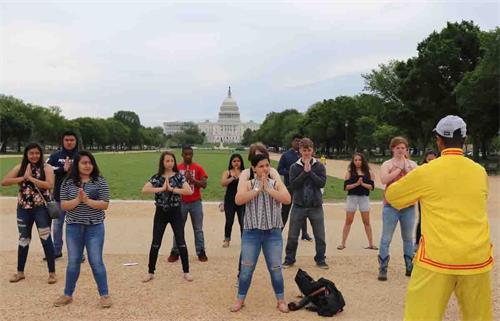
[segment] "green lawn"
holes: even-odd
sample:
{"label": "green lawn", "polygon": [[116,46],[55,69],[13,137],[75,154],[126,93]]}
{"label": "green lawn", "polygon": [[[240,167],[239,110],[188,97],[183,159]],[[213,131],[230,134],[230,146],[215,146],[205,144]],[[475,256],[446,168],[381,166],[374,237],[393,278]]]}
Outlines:
{"label": "green lawn", "polygon": [[[96,159],[103,175],[107,180],[110,185],[112,199],[152,199],[152,195],[142,195],[140,191],[143,185],[157,170],[160,153],[146,153],[130,153],[102,154],[96,153]],[[222,172],[227,168],[230,152],[228,151],[216,151],[194,150],[194,160],[203,166],[209,176],[208,185],[206,189],[202,191],[204,200],[222,200],[224,191],[219,182]],[[343,181],[329,176],[327,182],[325,189],[325,200],[341,200],[345,199],[345,193],[343,190]],[[20,163],[20,158],[4,158],[0,160],[0,174],[2,178],[15,164]],[[17,186],[11,186],[9,187],[0,187],[0,195],[9,196],[13,196],[17,194]],[[382,190],[377,189],[369,196],[373,200],[378,200],[382,199]],[[177,149],[176,154],[178,162],[183,161]],[[243,158],[246,159],[246,151],[242,151]],[[277,168],[277,162],[273,161],[273,166]]]}

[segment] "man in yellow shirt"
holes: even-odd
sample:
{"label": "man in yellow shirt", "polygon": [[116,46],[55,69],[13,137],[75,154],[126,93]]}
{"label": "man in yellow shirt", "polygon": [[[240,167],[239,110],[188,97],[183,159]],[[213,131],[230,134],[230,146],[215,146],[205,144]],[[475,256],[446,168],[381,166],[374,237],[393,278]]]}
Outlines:
{"label": "man in yellow shirt", "polygon": [[421,207],[421,234],[420,245],[414,260],[414,267],[407,291],[404,320],[442,320],[450,295],[455,292],[461,311],[462,320],[492,320],[491,273],[493,262],[488,219],[486,210],[488,192],[487,175],[483,167],[464,156],[462,148],[466,135],[466,124],[459,116],[449,115],[440,120],[434,130],[438,147],[441,152],[441,157],[412,171],[400,180],[390,185],[386,193],[387,201],[397,209],[406,207],[420,200]]}

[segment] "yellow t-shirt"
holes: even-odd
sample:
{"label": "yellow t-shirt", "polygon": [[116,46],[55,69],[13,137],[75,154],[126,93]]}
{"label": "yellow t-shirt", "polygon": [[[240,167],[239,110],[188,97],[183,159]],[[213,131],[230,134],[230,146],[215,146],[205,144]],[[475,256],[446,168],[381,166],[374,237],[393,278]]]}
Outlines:
{"label": "yellow t-shirt", "polygon": [[398,209],[404,208],[418,201],[421,207],[421,229],[422,235],[419,248],[415,258],[415,265],[437,272],[448,274],[468,275],[486,272],[492,269],[493,262],[487,208],[488,185],[486,172],[482,166],[463,156],[463,150],[455,148],[449,148],[442,151],[441,157],[412,171],[400,180],[390,185],[386,192],[386,198],[392,206]]}

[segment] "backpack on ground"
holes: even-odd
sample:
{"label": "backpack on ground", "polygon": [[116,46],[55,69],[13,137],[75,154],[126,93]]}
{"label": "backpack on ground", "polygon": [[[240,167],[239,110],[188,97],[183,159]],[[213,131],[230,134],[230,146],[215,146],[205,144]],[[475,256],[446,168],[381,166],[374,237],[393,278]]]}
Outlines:
{"label": "backpack on ground", "polygon": [[342,293],[338,290],[333,282],[325,278],[321,278],[316,281],[306,272],[300,269],[299,269],[295,278],[297,285],[304,296],[298,303],[289,303],[289,309],[293,311],[306,307],[308,310],[317,312],[320,316],[332,316],[339,312],[343,311],[343,307],[345,306],[345,302]]}

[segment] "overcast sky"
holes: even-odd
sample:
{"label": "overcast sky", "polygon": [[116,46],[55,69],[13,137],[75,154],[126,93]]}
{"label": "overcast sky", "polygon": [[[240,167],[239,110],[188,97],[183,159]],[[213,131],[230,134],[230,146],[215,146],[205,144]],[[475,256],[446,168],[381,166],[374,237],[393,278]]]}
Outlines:
{"label": "overcast sky", "polygon": [[82,116],[109,117],[117,110],[132,110],[139,114],[142,123],[147,126],[161,125],[163,121],[216,119],[218,111],[230,85],[240,108],[242,120],[262,121],[268,112],[294,108],[303,111],[319,100],[360,93],[364,85],[361,75],[392,59],[406,59],[416,54],[416,45],[433,31],[442,29],[448,21],[473,20],[483,30],[490,30],[499,25],[500,5],[495,1],[448,2],[444,1],[382,2],[259,2],[179,2],[175,3],[116,1],[103,4],[95,2],[31,2],[0,3],[0,93],[14,96],[32,104],[61,106],[64,116],[70,119]]}

